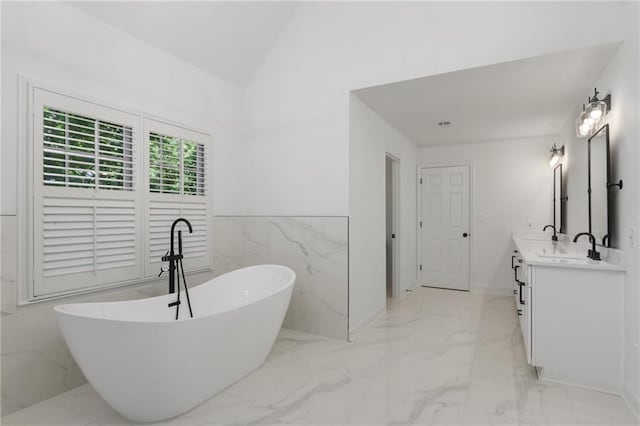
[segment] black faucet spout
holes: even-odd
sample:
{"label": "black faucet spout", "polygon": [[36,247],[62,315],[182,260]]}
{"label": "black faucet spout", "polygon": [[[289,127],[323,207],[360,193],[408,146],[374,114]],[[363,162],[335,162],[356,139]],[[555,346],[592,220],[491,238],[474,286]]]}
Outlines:
{"label": "black faucet spout", "polygon": [[[182,245],[180,242],[179,248],[179,252],[180,253],[176,254],[174,248],[174,234],[175,228],[178,223],[183,222],[187,225],[190,234],[193,232],[192,226],[188,220],[184,218],[177,218],[172,224],[170,234],[170,252],[161,259],[169,262],[169,293],[175,293],[175,283],[177,270],[177,266],[178,262],[183,258],[182,249]],[[179,234],[179,240],[181,237]]]}
{"label": "black faucet spout", "polygon": [[547,230],[549,228],[553,229],[553,234],[551,238],[554,242],[558,241],[557,233],[556,231],[556,227],[553,225],[550,224],[545,226],[544,225],[543,232]]}
{"label": "black faucet spout", "polygon": [[590,233],[586,232],[581,232],[583,233],[576,234],[573,239],[573,242],[576,243],[581,236],[588,235],[590,241],[592,240],[592,236]]}
{"label": "black faucet spout", "polygon": [[178,223],[183,222],[188,226],[189,232],[189,233],[193,233],[192,226],[189,221],[184,218],[177,218],[172,224],[170,233],[171,237],[170,242],[170,250],[172,255],[174,251],[174,232],[175,228]]}
{"label": "black faucet spout", "polygon": [[592,248],[588,250],[588,252],[587,257],[591,258],[593,260],[601,260],[600,254],[596,249],[596,238],[591,233],[587,232],[582,232],[577,234],[576,234],[573,239],[573,243],[577,242],[580,237],[585,236],[585,235],[589,237],[589,240],[592,245]]}

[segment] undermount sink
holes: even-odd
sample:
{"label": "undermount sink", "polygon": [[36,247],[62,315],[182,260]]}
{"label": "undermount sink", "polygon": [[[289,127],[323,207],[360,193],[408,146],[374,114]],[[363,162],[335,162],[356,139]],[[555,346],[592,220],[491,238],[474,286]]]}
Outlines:
{"label": "undermount sink", "polygon": [[566,255],[550,255],[538,254],[538,257],[551,260],[554,261],[562,262],[575,261],[580,261],[584,260],[583,258],[579,258],[572,255],[564,254]]}
{"label": "undermount sink", "polygon": [[548,247],[541,248],[540,252],[537,253],[538,257],[555,261],[580,261],[584,260],[584,258],[575,253],[569,253],[565,247],[559,246],[555,246],[552,248],[546,248]]}
{"label": "undermount sink", "polygon": [[542,235],[529,235],[527,236],[523,236],[522,239],[532,241],[552,241],[550,236]]}
{"label": "undermount sink", "polygon": [[553,247],[553,249],[542,248],[542,256],[561,257],[568,254],[566,248],[559,246],[555,247]]}

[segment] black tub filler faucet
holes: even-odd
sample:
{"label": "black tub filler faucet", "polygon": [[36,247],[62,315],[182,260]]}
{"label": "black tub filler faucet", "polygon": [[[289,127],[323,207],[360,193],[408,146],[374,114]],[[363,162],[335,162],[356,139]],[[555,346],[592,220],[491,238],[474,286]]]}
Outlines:
{"label": "black tub filler faucet", "polygon": [[[182,276],[182,280],[184,284],[184,289],[187,300],[190,316],[193,317],[192,307],[191,307],[187,283],[185,277],[183,263],[182,231],[178,229],[178,254],[175,253],[174,244],[174,235],[176,226],[179,222],[183,222],[188,226],[189,234],[193,232],[190,222],[184,218],[178,218],[172,224],[170,232],[170,249],[162,258],[163,263],[169,261],[169,294],[176,293],[176,283],[177,285],[177,300],[168,304],[168,307],[176,306],[176,312],[175,319],[179,319],[179,310],[181,302],[180,295],[180,276]],[[161,267],[159,276],[166,271]]]}

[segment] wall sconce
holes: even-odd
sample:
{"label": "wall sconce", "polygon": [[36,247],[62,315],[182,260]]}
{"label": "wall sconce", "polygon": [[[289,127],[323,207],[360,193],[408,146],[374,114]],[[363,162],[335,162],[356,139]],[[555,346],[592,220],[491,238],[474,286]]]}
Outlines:
{"label": "wall sconce", "polygon": [[550,150],[551,156],[550,154],[549,164],[551,168],[553,168],[559,163],[562,156],[564,156],[564,152],[565,148],[564,145],[559,148],[556,146],[555,142]]}
{"label": "wall sconce", "polygon": [[588,104],[583,106],[583,110],[580,114],[575,123],[576,131],[576,135],[581,138],[589,136],[601,127],[607,112],[611,109],[611,95],[609,94],[603,99],[599,99],[597,88],[594,88],[594,96],[588,98]]}

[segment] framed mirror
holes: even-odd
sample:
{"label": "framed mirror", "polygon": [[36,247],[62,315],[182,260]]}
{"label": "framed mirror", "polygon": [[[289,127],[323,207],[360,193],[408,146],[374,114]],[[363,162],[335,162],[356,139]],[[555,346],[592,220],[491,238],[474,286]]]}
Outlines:
{"label": "framed mirror", "polygon": [[[606,247],[611,247],[609,204],[610,203],[609,190],[611,186],[610,181],[609,134],[609,126],[607,123],[588,139],[588,199],[589,231],[595,238],[597,244]],[[620,188],[622,184],[620,181]]]}
{"label": "framed mirror", "polygon": [[563,192],[562,165],[560,162],[553,170],[553,224],[557,233],[562,233],[564,229],[563,219],[564,215],[563,202],[565,199]]}

